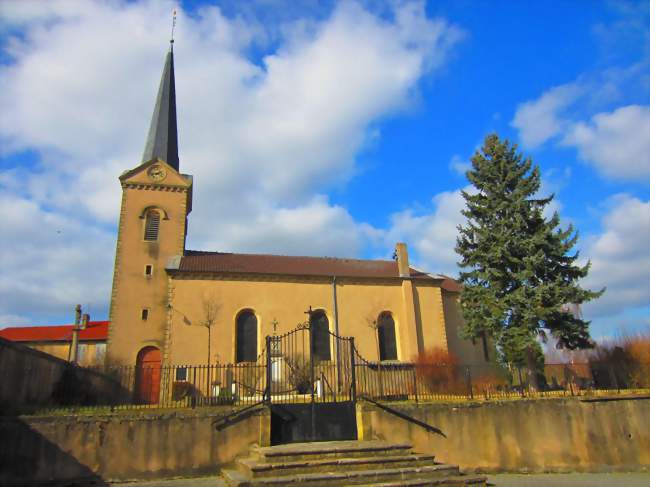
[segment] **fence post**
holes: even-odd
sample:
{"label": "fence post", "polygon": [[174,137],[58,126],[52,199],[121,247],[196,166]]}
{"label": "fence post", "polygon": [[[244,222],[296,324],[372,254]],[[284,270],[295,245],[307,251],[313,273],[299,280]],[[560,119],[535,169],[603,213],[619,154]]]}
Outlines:
{"label": "fence post", "polygon": [[351,373],[351,399],[354,403],[356,400],[356,371],[355,356],[354,337],[349,337],[351,351],[350,355]]}
{"label": "fence post", "polygon": [[525,397],[525,394],[523,381],[521,371],[521,367],[519,366],[517,366],[519,381],[520,389],[520,393],[522,397]]}
{"label": "fence post", "polygon": [[211,405],[212,385],[211,386],[212,380],[212,366],[213,365],[209,364],[205,366],[205,373],[207,377],[205,380],[206,382],[206,389],[203,400],[203,405]]}
{"label": "fence post", "polygon": [[466,378],[468,391],[468,395],[471,400],[473,400],[473,392],[472,388],[471,375],[470,368],[468,365],[466,368]]}
{"label": "fence post", "polygon": [[414,395],[416,403],[418,402],[418,398],[417,381],[416,366],[412,365],[411,371],[412,370],[413,381],[413,385]]}
{"label": "fence post", "polygon": [[197,391],[196,370],[196,366],[194,366],[193,369],[193,387],[192,396],[191,407],[194,408],[196,407],[197,399]]}
{"label": "fence post", "polygon": [[271,399],[271,393],[272,371],[272,362],[271,358],[272,338],[270,335],[267,335],[266,340],[266,377],[265,398],[264,398],[266,402],[270,403]]}
{"label": "fence post", "polygon": [[[314,364],[315,360],[314,351],[314,339],[313,332],[311,324],[311,313],[310,316],[310,324],[308,328],[309,343],[310,351],[309,357],[310,379],[311,403],[313,404],[315,400],[315,383],[315,371]],[[315,426],[312,420],[312,439],[314,436]],[[313,419],[313,413],[312,416]]]}

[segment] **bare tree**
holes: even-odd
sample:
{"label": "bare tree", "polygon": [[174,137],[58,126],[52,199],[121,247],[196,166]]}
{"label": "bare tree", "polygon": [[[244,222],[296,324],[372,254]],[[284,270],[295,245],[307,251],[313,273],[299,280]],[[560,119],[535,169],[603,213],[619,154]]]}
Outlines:
{"label": "bare tree", "polygon": [[375,337],[376,350],[378,359],[380,362],[380,347],[378,333],[378,328],[379,326],[377,318],[378,314],[371,312],[364,318],[368,327],[372,329]]}
{"label": "bare tree", "polygon": [[211,363],[211,328],[215,325],[222,306],[219,300],[214,295],[210,294],[211,295],[204,295],[202,302],[202,314],[200,324],[208,329],[208,367]]}

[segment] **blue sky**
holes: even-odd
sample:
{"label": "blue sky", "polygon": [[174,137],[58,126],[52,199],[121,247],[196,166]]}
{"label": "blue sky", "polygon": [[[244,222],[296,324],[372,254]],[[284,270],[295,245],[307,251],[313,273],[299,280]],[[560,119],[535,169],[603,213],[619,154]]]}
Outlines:
{"label": "blue sky", "polygon": [[257,2],[83,1],[46,2],[8,1],[0,5],[0,106],[0,227],[5,235],[0,246],[0,325],[69,322],[74,304],[81,303],[98,319],[107,317],[120,189],[116,176],[139,163],[170,29],[170,12],[177,7],[178,19],[175,44],[181,169],[195,176],[194,210],[190,218],[188,247],[210,250],[388,258],[396,241],[407,241],[413,263],[432,272],[455,274],[455,225],[462,223],[460,190],[467,185],[463,169],[488,132],[496,132],[514,142],[542,168],[543,192],[557,194],[552,207],[579,230],[581,255],[592,260],[593,270],[584,285],[609,290],[598,302],[583,307],[597,337],[611,336],[624,331],[647,331],[650,324],[650,190],[650,2],[508,2],[502,1],[366,2],[261,1]]}

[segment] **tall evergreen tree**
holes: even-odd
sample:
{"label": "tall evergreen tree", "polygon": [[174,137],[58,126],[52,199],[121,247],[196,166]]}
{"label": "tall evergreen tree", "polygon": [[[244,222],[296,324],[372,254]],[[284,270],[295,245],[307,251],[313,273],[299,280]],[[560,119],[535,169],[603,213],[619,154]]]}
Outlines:
{"label": "tall evergreen tree", "polygon": [[540,187],[540,169],[528,158],[524,158],[509,141],[502,142],[496,134],[486,136],[483,147],[471,159],[472,167],[466,175],[477,191],[462,192],[467,207],[462,213],[467,219],[466,225],[458,227],[460,233],[457,239],[456,252],[460,255],[461,279],[464,287],[460,298],[465,322],[464,334],[466,338],[493,337],[504,361],[518,365],[539,363],[541,352],[538,338],[545,339],[549,334],[556,338],[559,346],[572,349],[590,347],[589,322],[573,315],[564,306],[571,303],[582,303],[598,297],[604,290],[596,292],[580,288],[579,280],[587,275],[590,265],[577,266],[578,252],[570,253],[578,238],[572,226],[562,230],[557,212],[547,220],[542,212],[555,196],[540,199],[535,197]]}

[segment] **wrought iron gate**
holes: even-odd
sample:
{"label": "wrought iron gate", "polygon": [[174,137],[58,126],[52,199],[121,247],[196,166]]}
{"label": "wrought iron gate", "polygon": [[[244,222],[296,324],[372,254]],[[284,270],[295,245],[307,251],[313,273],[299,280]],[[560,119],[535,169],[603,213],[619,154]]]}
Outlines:
{"label": "wrought iron gate", "polygon": [[339,336],[310,320],[284,335],[266,336],[266,385],[265,400],[271,408],[272,417],[271,428],[271,444],[307,441],[325,441],[351,439],[357,439],[355,404],[356,395],[354,339]]}

